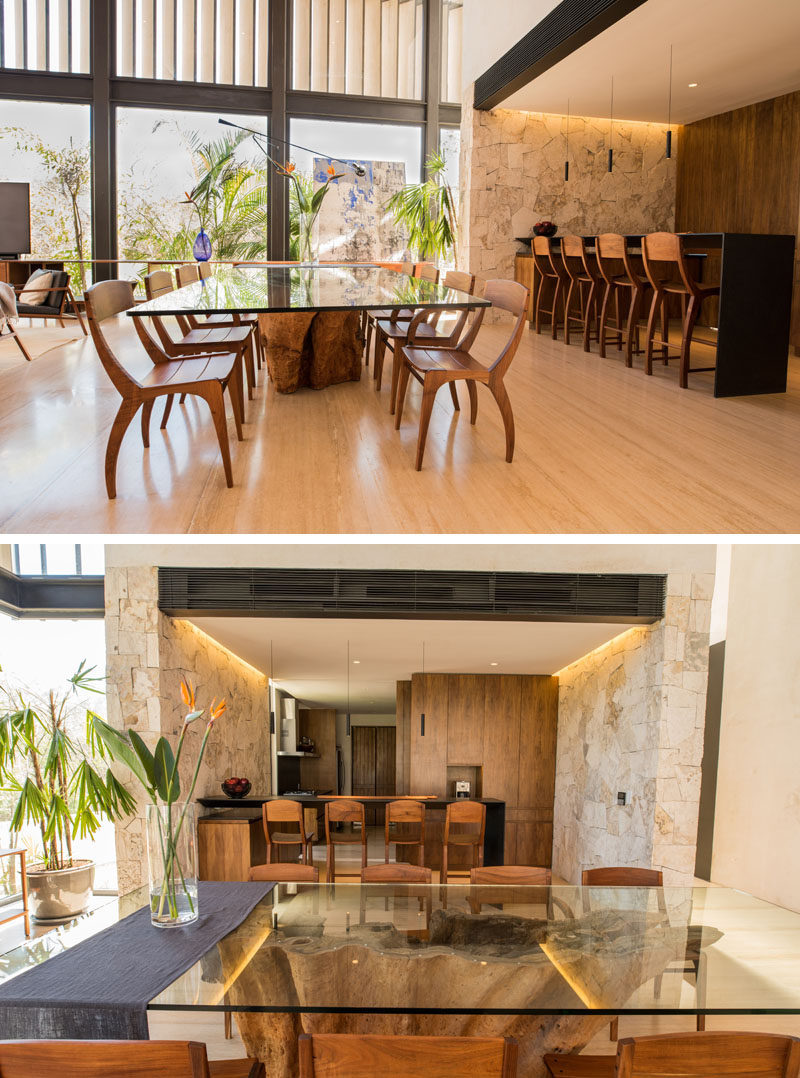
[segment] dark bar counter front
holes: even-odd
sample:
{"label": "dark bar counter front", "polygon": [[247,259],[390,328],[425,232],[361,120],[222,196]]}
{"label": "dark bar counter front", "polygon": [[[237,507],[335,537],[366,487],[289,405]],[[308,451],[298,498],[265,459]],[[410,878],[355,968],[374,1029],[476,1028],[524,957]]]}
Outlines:
{"label": "dark bar counter front", "polygon": [[[283,795],[285,796],[253,797],[234,799],[223,796],[201,797],[196,800],[206,809],[212,810],[204,819],[208,820],[214,817],[231,819],[236,818],[246,820],[260,817],[262,805],[267,801],[278,800],[296,800],[308,808],[323,809],[326,802],[342,798],[304,795]],[[504,861],[504,845],[506,802],[493,798],[472,798],[486,806],[486,825],[484,845],[484,865],[502,865]],[[432,867],[439,867],[441,863],[441,834],[446,807],[457,800],[456,798],[426,797],[420,795],[419,799],[425,806],[427,811],[436,813],[442,822],[440,827],[426,828],[426,863]],[[394,800],[414,800],[414,796],[405,795],[401,797],[391,796],[352,797],[351,800],[360,801],[366,806],[384,805]],[[320,840],[324,842],[324,831]]]}

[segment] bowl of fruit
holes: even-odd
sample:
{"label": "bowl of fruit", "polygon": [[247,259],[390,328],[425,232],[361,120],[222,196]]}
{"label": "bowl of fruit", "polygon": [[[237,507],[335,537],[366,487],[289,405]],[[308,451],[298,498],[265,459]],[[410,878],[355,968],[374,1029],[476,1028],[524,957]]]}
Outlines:
{"label": "bowl of fruit", "polygon": [[233,799],[239,799],[245,797],[249,792],[251,788],[251,783],[247,778],[241,777],[231,777],[222,782],[221,787],[226,796]]}
{"label": "bowl of fruit", "polygon": [[557,225],[550,221],[542,221],[534,224],[532,231],[535,236],[540,236],[551,237],[555,235],[557,231]]}

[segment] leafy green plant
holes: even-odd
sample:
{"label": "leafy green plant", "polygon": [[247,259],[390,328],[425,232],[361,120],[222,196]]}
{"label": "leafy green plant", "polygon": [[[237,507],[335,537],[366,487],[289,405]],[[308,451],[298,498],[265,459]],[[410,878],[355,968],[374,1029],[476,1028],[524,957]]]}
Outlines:
{"label": "leafy green plant", "polygon": [[458,229],[456,205],[452,189],[445,179],[446,163],[441,153],[434,151],[428,157],[426,163],[426,178],[420,183],[407,185],[389,199],[386,206],[392,213],[396,222],[407,230],[409,238],[409,248],[423,260],[446,259],[452,250],[453,261],[457,263],[457,241]]}
{"label": "leafy green plant", "polygon": [[72,838],[93,838],[103,820],[116,821],[128,815],[135,809],[136,801],[108,767],[102,776],[95,760],[114,761],[114,755],[98,738],[98,730],[106,724],[92,709],[85,707],[85,735],[81,744],[69,730],[75,709],[72,705],[78,692],[102,692],[95,685],[104,678],[92,676],[95,667],[88,668],[83,661],[69,681],[69,688],[61,694],[53,691],[40,703],[17,691],[3,690],[5,710],[0,715],[0,780],[3,790],[14,794],[10,831],[17,834],[26,825],[35,825],[40,831],[46,869],[52,870],[73,867]]}

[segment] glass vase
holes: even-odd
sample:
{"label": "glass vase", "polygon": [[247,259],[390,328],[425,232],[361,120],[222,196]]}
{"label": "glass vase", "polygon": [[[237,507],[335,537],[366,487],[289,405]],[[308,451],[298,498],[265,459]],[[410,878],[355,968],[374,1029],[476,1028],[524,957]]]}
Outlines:
{"label": "glass vase", "polygon": [[195,239],[193,246],[193,256],[197,262],[207,261],[211,258],[212,250],[211,242],[209,237],[202,227]]}
{"label": "glass vase", "polygon": [[170,805],[147,805],[147,834],[151,922],[159,927],[188,924],[198,919],[197,827],[194,804],[177,802]]}
{"label": "glass vase", "polygon": [[298,261],[303,262],[318,263],[317,243],[315,238],[317,214],[301,212],[298,216]]}

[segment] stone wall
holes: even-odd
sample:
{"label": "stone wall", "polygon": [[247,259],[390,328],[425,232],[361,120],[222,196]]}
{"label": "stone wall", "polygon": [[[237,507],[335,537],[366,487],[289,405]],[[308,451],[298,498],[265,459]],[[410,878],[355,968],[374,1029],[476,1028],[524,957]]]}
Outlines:
{"label": "stone wall", "polygon": [[[713,573],[668,575],[665,617],[655,625],[632,628],[569,667],[559,675],[559,708],[553,854],[553,872],[577,884],[583,869],[604,864],[661,868],[669,885],[690,883],[694,872],[702,757]],[[618,807],[617,792],[631,793],[630,805]]]}
{"label": "stone wall", "polygon": [[[221,780],[235,774],[249,777],[254,795],[271,793],[267,678],[188,622],[167,617],[157,609],[157,569],[153,567],[107,567],[105,581],[108,721],[118,729],[135,729],[152,749],[162,734],[169,738],[174,748],[185,712],[180,697],[180,680],[184,675],[194,683],[199,705],[208,707],[213,697],[226,699],[228,709],[216,723],[211,734],[194,796],[218,794]],[[117,855],[120,892],[125,893],[147,881],[146,846],[144,827],[145,798],[138,798],[137,783],[130,779],[139,803],[137,814],[117,827]],[[190,727],[185,745],[180,777],[183,788],[188,789],[205,725],[201,720]]]}
{"label": "stone wall", "polygon": [[600,232],[634,233],[674,228],[676,176],[674,160],[665,159],[665,125],[615,121],[613,128],[614,166],[611,174],[607,170],[609,120],[571,116],[569,123],[570,181],[565,181],[567,117],[514,110],[477,111],[472,107],[473,87],[469,88],[462,106],[460,179],[461,187],[461,248],[463,267],[483,278],[513,277],[515,253],[526,251],[514,238],[530,235],[532,225],[543,218],[557,223],[560,233],[593,234]]}

